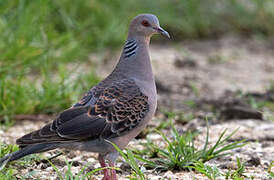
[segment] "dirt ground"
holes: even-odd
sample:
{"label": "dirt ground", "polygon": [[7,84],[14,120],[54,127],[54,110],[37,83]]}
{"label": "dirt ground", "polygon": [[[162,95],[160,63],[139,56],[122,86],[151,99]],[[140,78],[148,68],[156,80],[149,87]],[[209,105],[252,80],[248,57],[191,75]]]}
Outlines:
{"label": "dirt ground", "polygon": [[[155,118],[151,121],[149,126],[154,127],[159,123],[160,119],[164,119],[163,110],[178,112],[193,112],[196,118],[188,123],[177,123],[176,126],[179,129],[195,128],[201,132],[197,139],[198,146],[202,146],[205,140],[206,127],[204,121],[199,117],[212,113],[201,108],[194,110],[184,103],[191,100],[196,102],[218,100],[226,99],[228,92],[234,92],[249,93],[247,92],[265,93],[270,86],[274,84],[274,40],[265,41],[258,39],[245,39],[232,36],[228,36],[217,40],[189,41],[173,44],[151,45],[151,55],[153,67],[157,83],[158,93],[158,110]],[[242,162],[247,162],[245,174],[249,177],[253,176],[256,179],[270,179],[267,172],[267,169],[271,161],[274,161],[274,121],[264,117],[260,119],[245,118],[220,120],[218,118],[211,122],[209,127],[210,141],[212,143],[216,142],[221,132],[226,128],[231,132],[237,128],[239,128],[238,132],[231,138],[235,140],[244,139],[248,140],[248,145],[239,149],[233,150],[233,155],[220,158],[209,161],[208,164],[217,166],[223,172],[237,167],[236,162],[236,157],[240,158]],[[33,130],[37,129],[46,123],[45,121],[37,121],[37,122],[25,120],[26,121],[17,121],[15,125],[6,131],[0,130],[0,138],[6,143],[14,143],[15,139]],[[193,172],[179,171],[181,172],[174,172],[170,171],[158,173],[150,170],[145,170],[146,176],[150,179],[158,180],[163,179],[207,179],[204,175]],[[98,66],[97,70],[99,75],[103,77],[109,73],[115,64],[116,60],[119,55],[118,51],[114,57],[109,51],[102,54],[91,54],[90,61],[95,62]],[[65,157],[70,160],[79,162],[71,168],[73,172],[78,172],[88,161],[90,169],[100,167],[95,154],[91,153],[73,152],[69,152]],[[51,166],[42,163],[34,167],[30,167],[23,169],[18,169],[18,174],[27,174],[32,171],[32,176],[41,179],[56,179],[56,174]],[[53,160],[53,162],[59,169],[65,169],[64,155]],[[131,142],[128,147],[139,147],[141,142],[146,142],[146,139],[138,139]],[[161,137],[156,134],[151,134],[147,136],[154,141],[161,141]],[[130,172],[123,170],[118,175],[120,179],[125,179]],[[121,159],[117,164],[119,168],[125,164]],[[50,156],[57,151],[44,153],[45,156]],[[98,174],[94,179],[100,179],[102,176]],[[267,113],[274,115],[273,111]]]}

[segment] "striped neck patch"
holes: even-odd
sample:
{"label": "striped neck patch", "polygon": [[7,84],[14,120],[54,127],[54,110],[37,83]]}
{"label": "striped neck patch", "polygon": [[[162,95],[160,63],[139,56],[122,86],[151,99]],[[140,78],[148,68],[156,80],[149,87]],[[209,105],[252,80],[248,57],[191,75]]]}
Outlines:
{"label": "striped neck patch", "polygon": [[135,53],[136,55],[136,51],[138,46],[137,47],[137,42],[134,40],[127,40],[125,45],[124,48],[124,49],[123,53],[125,58],[128,58],[134,55]]}

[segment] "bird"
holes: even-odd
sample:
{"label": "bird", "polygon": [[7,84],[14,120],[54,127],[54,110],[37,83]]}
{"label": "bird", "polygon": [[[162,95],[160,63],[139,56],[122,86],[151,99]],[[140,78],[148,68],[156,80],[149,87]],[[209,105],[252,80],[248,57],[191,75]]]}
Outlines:
{"label": "bird", "polygon": [[39,153],[59,148],[64,149],[85,151],[98,153],[98,159],[104,173],[103,180],[117,180],[116,172],[114,168],[109,169],[104,167],[115,167],[115,162],[120,154],[112,144],[113,143],[122,149],[145,128],[154,115],[157,104],[157,95],[156,88],[149,52],[149,46],[151,37],[155,34],[160,34],[170,39],[170,34],[160,26],[158,18],[152,14],[139,14],[130,22],[129,26],[128,35],[117,63],[112,72],[104,79],[85,93],[79,101],[59,114],[53,121],[40,129],[29,133],[16,140],[16,144],[18,144],[20,149],[3,157],[0,161],[0,165],[12,161],[16,160],[30,154]]}

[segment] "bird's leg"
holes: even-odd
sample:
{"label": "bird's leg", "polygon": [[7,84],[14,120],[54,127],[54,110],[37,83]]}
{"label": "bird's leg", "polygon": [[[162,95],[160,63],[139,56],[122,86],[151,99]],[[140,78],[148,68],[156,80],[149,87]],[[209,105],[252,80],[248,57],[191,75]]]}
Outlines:
{"label": "bird's leg", "polygon": [[[116,171],[115,169],[111,169],[111,180],[117,180]],[[115,164],[113,162],[109,161],[110,168],[111,167],[115,167]]]}
{"label": "bird's leg", "polygon": [[[102,168],[106,168],[106,165],[105,160],[103,156],[104,155],[99,154],[99,155],[98,159],[100,164]],[[104,169],[103,172],[104,170],[104,176],[102,180],[109,180],[110,178],[108,171],[108,169]]]}

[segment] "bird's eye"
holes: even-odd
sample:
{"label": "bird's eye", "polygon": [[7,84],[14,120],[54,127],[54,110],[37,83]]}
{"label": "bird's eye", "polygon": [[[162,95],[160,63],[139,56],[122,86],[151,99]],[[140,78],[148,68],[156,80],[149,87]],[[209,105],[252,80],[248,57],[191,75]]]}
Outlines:
{"label": "bird's eye", "polygon": [[143,26],[148,27],[150,25],[148,21],[147,20],[143,20],[142,23]]}

